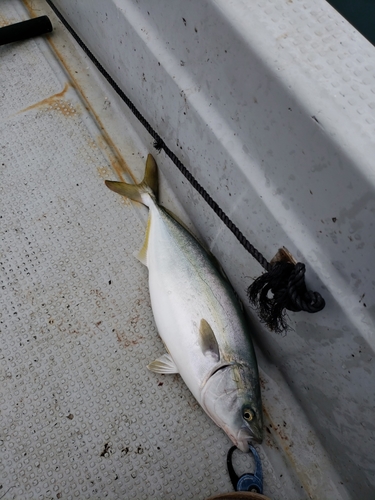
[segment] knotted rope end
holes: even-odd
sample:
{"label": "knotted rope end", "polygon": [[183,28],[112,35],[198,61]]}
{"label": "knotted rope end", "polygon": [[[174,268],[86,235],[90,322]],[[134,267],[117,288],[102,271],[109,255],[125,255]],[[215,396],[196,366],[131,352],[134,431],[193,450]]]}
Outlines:
{"label": "knotted rope end", "polygon": [[157,137],[154,141],[153,145],[156,150],[160,153],[162,149],[163,149],[165,145],[163,140],[159,137]]}
{"label": "knotted rope end", "polygon": [[307,289],[305,282],[305,276],[306,268],[304,264],[296,261],[285,247],[278,251],[276,255],[271,261],[269,270],[254,281],[248,288],[247,292],[250,303],[256,308],[261,321],[267,325],[271,330],[280,333],[289,329],[286,319],[286,310],[297,312],[302,311],[313,313],[321,310],[325,307],[325,302],[321,295],[317,292],[312,292]]}

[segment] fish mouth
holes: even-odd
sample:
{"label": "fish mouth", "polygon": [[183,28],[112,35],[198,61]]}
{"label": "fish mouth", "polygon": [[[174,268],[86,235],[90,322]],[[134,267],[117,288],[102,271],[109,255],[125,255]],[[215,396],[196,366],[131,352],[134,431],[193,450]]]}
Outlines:
{"label": "fish mouth", "polygon": [[230,429],[225,426],[224,426],[223,430],[224,430],[235,446],[240,450],[245,453],[249,452],[249,441],[253,440],[254,439],[252,433],[248,430],[250,429],[242,428],[236,433],[238,434],[233,433]]}
{"label": "fish mouth", "polygon": [[252,441],[255,441],[256,443],[261,444],[263,441],[263,426],[254,425],[249,429],[251,434],[250,440]]}
{"label": "fish mouth", "polygon": [[263,441],[263,436],[255,436],[253,435],[250,440],[253,441],[254,441],[258,444],[261,444]]}
{"label": "fish mouth", "polygon": [[232,440],[237,447],[237,448],[246,453],[249,452],[249,443],[254,441],[259,444],[261,444],[263,440],[262,433],[257,433],[256,436],[253,432],[246,428],[241,428],[238,433],[236,437]]}
{"label": "fish mouth", "polygon": [[238,434],[237,437],[237,442],[236,446],[242,451],[246,453],[249,452],[249,442],[252,437],[250,433],[249,433],[247,429],[241,429]]}

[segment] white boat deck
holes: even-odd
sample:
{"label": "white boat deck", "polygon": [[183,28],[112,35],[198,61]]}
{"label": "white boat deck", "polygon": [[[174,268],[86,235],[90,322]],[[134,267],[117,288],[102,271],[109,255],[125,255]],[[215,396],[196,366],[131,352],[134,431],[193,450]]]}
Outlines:
{"label": "white boat deck", "polygon": [[[229,440],[202,411],[179,377],[158,376],[146,370],[146,365],[164,351],[155,328],[148,294],[147,271],[131,254],[142,245],[145,224],[136,209],[111,193],[104,185],[104,178],[115,178],[115,172],[126,172],[128,167],[107,142],[109,138],[96,120],[73,80],[47,42],[42,38],[0,47],[1,116],[0,123],[0,199],[1,233],[0,258],[1,305],[0,388],[0,498],[146,499],[205,498],[220,492],[233,491],[226,470],[226,453],[231,445]],[[283,481],[260,449],[266,481],[265,492],[275,500],[288,497],[281,492]],[[131,125],[121,132],[129,146],[128,160],[136,163],[142,171],[147,145],[142,145]],[[2,1],[0,8],[1,24],[13,23],[28,17],[21,4],[13,1]],[[104,108],[111,105],[100,89],[93,89]],[[54,17],[54,43],[58,43],[60,28]],[[247,456],[243,466],[251,470],[252,460]]]}
{"label": "white boat deck", "polygon": [[[343,20],[342,34],[352,33],[343,49],[355,62],[342,70],[339,56],[329,63],[340,31],[326,27],[327,41],[318,26],[332,18],[332,8],[324,7],[305,24],[307,5],[277,2],[253,6],[259,25],[247,31],[225,9],[243,2],[209,1],[205,18],[192,8],[190,22],[184,11],[178,14],[196,34],[186,42],[189,50],[178,47],[179,24],[171,24],[171,44],[163,47],[163,13],[146,2],[85,2],[86,16],[79,14],[83,3],[58,0],[81,34],[119,83],[126,79],[130,96],[168,144],[172,142],[181,159],[268,258],[283,244],[308,265],[310,284],[327,298],[327,307],[320,315],[289,314],[293,329],[285,339],[263,329],[253,314],[265,414],[265,441],[258,447],[264,471],[264,494],[275,500],[372,500],[374,435],[371,425],[374,405],[373,366],[374,283],[369,257],[373,242],[370,217],[375,189],[370,165],[375,150],[372,136],[375,74],[368,64],[372,51]],[[158,376],[148,371],[146,365],[165,351],[153,321],[148,292],[147,271],[132,255],[142,245],[147,210],[126,202],[105,187],[104,178],[141,179],[147,152],[154,152],[152,141],[42,0],[1,0],[0,26],[47,14],[55,29],[51,36],[0,46],[0,499],[202,499],[233,490],[226,469],[226,454],[232,443],[203,412],[178,376]],[[188,213],[244,299],[251,278],[261,272],[161,153],[161,202],[192,227]],[[229,28],[219,32],[232,43],[235,28],[262,44],[249,57],[260,61],[251,92],[235,100],[242,76],[224,81],[241,63],[243,40],[236,39],[235,51],[212,65],[212,76],[218,70],[217,89],[211,89],[190,42],[198,51],[204,36],[215,38],[213,13]],[[250,471],[251,457],[237,453],[234,460],[239,473]],[[130,23],[127,51],[122,50],[123,22]],[[251,111],[234,115],[230,109],[243,109],[245,100]],[[105,57],[107,43],[113,43],[113,57]],[[351,105],[348,122],[342,120],[349,101]],[[130,62],[133,39],[138,57]],[[309,28],[314,35],[304,53]],[[348,95],[349,86],[356,88],[354,97]],[[354,52],[353,43],[367,50]],[[273,36],[278,49],[268,43]],[[346,80],[348,70],[355,81]]]}

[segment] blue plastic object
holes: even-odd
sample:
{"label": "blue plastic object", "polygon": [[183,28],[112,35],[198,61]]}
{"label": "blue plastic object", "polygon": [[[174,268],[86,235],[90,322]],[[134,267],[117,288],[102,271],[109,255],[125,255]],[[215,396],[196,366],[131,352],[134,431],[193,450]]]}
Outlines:
{"label": "blue plastic object", "polygon": [[228,451],[227,458],[227,466],[229,475],[233,486],[236,491],[251,491],[263,494],[263,477],[261,461],[259,455],[254,447],[249,443],[249,450],[252,454],[255,462],[255,473],[246,473],[239,477],[235,472],[233,467],[232,460],[232,456],[235,449],[237,449],[235,445]]}

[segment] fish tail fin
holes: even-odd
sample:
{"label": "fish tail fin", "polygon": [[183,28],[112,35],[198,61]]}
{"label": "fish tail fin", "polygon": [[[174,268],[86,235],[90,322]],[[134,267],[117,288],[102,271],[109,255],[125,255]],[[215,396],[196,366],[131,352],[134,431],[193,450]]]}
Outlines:
{"label": "fish tail fin", "polygon": [[130,184],[123,182],[112,181],[106,180],[105,183],[107,187],[113,191],[134,201],[136,201],[148,206],[150,197],[156,199],[158,196],[158,174],[157,165],[153,157],[150,153],[147,158],[144,178],[140,184]]}
{"label": "fish tail fin", "polygon": [[148,187],[152,192],[156,200],[158,199],[158,170],[156,162],[154,157],[149,153],[146,162],[146,166],[144,178],[142,184]]}

